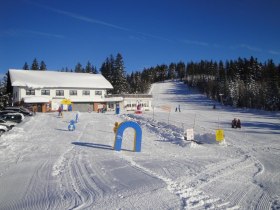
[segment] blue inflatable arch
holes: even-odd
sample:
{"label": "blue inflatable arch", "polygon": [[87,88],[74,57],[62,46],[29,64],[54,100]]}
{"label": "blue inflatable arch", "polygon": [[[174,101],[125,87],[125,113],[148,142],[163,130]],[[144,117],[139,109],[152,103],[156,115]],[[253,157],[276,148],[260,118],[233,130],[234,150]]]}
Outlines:
{"label": "blue inflatable arch", "polygon": [[117,129],[116,134],[114,148],[116,151],[120,151],[121,149],[122,142],[124,130],[129,127],[134,129],[135,130],[134,141],[134,146],[133,151],[136,152],[141,152],[142,131],[141,127],[135,122],[131,121],[128,121],[121,123]]}

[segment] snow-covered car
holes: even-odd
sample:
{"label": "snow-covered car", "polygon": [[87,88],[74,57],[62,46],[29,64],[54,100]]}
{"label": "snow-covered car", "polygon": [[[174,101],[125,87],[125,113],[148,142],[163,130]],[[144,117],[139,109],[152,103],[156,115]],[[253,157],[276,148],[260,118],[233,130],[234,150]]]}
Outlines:
{"label": "snow-covered car", "polygon": [[2,119],[6,121],[12,121],[18,123],[22,122],[24,119],[24,115],[20,113],[8,113],[6,114],[1,116],[1,120]]}
{"label": "snow-covered car", "polygon": [[6,126],[2,125],[0,125],[0,136],[5,132],[7,132],[9,130]]}
{"label": "snow-covered car", "polygon": [[13,107],[5,107],[3,111],[5,110],[9,111],[13,111],[16,112],[21,113],[26,116],[32,116],[33,114],[33,112],[32,112],[28,109],[24,107],[17,107],[11,106]]}
{"label": "snow-covered car", "polygon": [[19,113],[13,110],[1,110],[0,113],[0,117],[6,114],[11,113]]}
{"label": "snow-covered car", "polygon": [[13,128],[14,126],[18,124],[17,122],[9,121],[3,120],[5,119],[0,119],[0,125],[7,126],[9,130]]}

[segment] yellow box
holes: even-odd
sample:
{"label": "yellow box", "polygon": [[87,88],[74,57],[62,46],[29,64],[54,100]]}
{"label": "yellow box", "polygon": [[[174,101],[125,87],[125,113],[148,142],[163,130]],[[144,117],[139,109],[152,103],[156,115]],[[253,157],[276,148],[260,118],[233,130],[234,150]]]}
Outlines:
{"label": "yellow box", "polygon": [[224,140],[224,130],[216,130],[216,141],[220,141],[219,142]]}

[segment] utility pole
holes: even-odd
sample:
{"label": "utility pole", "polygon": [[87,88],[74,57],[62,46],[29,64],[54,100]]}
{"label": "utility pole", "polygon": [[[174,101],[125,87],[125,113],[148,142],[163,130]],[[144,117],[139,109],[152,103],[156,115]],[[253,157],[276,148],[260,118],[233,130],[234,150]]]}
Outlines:
{"label": "utility pole", "polygon": [[220,93],[219,95],[220,97],[221,103],[223,106],[223,95],[225,95]]}

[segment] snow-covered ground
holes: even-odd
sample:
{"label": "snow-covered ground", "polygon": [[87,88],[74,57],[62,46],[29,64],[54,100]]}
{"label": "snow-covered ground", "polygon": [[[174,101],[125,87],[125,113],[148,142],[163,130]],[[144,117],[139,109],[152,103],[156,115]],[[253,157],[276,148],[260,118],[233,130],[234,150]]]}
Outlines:
{"label": "snow-covered ground", "polygon": [[[71,132],[66,129],[70,120],[75,119],[76,113],[64,113],[64,118],[58,118],[56,113],[39,113],[34,117],[28,119],[0,137],[0,209],[35,209],[110,209],[225,209],[280,209],[280,126],[279,113],[233,109],[217,105],[217,109],[211,109],[214,103],[203,96],[189,89],[182,82],[168,82],[154,84],[152,88],[154,111],[138,115],[123,112],[118,116],[113,113],[79,113],[79,121],[76,125],[76,130]],[[114,122],[120,122],[130,120],[139,123],[143,132],[141,153],[133,152],[134,132],[133,128],[127,128],[124,133],[122,151],[118,152],[113,150],[115,136],[113,130]],[[183,134],[186,128],[194,128],[194,139],[200,143],[185,141]],[[225,133],[225,141],[219,144],[215,140],[215,129],[223,129]],[[241,119],[242,129],[232,129],[230,123],[233,118]],[[175,112],[175,107],[180,105],[181,112]],[[170,115],[163,107],[171,107]]]}

